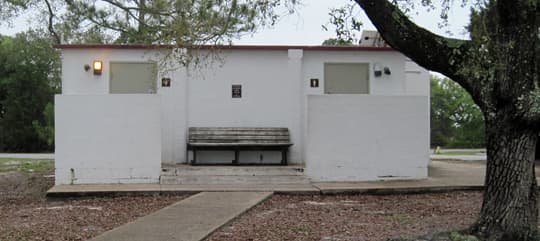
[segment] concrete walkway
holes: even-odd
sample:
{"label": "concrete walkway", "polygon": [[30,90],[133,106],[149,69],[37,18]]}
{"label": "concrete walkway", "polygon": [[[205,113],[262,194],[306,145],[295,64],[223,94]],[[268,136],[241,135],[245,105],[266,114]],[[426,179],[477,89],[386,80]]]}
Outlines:
{"label": "concrete walkway", "polygon": [[430,155],[431,160],[437,160],[462,161],[485,161],[488,159],[487,158],[486,154],[470,155],[452,155],[438,154],[436,155]]}
{"label": "concrete walkway", "polygon": [[0,153],[0,158],[10,158],[29,159],[54,159],[54,153]]}
{"label": "concrete walkway", "polygon": [[198,241],[204,239],[211,233],[235,218],[271,196],[272,192],[202,192],[163,209],[107,232],[91,240],[92,241],[147,241],[151,240],[168,241]]}

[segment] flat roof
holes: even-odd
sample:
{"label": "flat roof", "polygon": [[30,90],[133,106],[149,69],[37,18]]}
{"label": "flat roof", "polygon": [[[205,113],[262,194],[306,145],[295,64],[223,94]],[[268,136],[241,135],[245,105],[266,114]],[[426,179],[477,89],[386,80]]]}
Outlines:
{"label": "flat roof", "polygon": [[[396,51],[389,47],[379,47],[357,46],[318,46],[296,45],[200,45],[192,47],[195,49],[217,49],[240,50],[278,50],[301,49],[307,51]],[[172,48],[176,46],[172,45],[156,45],[134,44],[57,44],[52,47],[60,49],[151,49]]]}

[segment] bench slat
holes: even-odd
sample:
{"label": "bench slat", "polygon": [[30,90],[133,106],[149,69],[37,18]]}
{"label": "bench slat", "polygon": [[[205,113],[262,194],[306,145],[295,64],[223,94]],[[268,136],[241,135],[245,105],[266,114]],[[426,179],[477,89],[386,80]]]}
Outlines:
{"label": "bench slat", "polygon": [[262,135],[258,136],[244,135],[246,136],[236,135],[191,135],[188,140],[197,140],[210,139],[217,140],[221,139],[226,140],[288,140],[290,136],[273,136],[265,135],[267,136]]}
{"label": "bench slat", "polygon": [[288,128],[282,127],[278,127],[274,128],[270,127],[190,127],[189,130],[190,132],[199,131],[284,131],[288,132]]}
{"label": "bench slat", "polygon": [[262,146],[260,147],[270,146],[287,147],[293,145],[293,143],[284,143],[286,142],[280,143],[212,143],[207,142],[203,143],[191,143],[187,145],[194,147],[203,146],[226,147],[245,146]]}
{"label": "bench slat", "polygon": [[195,135],[258,135],[256,136],[265,135],[286,136],[288,136],[290,132],[286,131],[252,131],[254,130],[248,131],[226,131],[222,130],[212,131],[204,131],[200,130],[202,131],[194,131],[190,132],[190,136]]}
{"label": "bench slat", "polygon": [[275,143],[277,144],[282,143],[290,143],[290,141],[288,140],[217,140],[206,139],[202,140],[194,141],[189,141],[190,144],[205,143],[254,143],[252,144],[264,143],[268,144]]}
{"label": "bench slat", "polygon": [[196,164],[196,156],[197,150],[234,150],[235,154],[235,158],[232,164],[238,164],[239,154],[239,150],[271,150],[280,151],[282,156],[281,165],[287,165],[287,152],[289,147],[293,145],[290,141],[290,136],[288,128],[254,127],[189,127],[187,150],[193,150],[193,157],[192,164]]}

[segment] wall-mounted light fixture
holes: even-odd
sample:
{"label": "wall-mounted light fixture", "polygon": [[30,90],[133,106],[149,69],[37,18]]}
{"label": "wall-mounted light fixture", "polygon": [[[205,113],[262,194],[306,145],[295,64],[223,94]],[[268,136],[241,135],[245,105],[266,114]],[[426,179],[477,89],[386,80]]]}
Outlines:
{"label": "wall-mounted light fixture", "polygon": [[383,72],[386,75],[391,75],[391,71],[389,67],[388,66],[384,66],[384,67],[380,64],[379,63],[375,63],[373,67],[374,75],[375,77],[379,77],[382,76]]}
{"label": "wall-mounted light fixture", "polygon": [[391,75],[391,71],[389,67],[388,68],[387,66],[383,68],[384,74],[389,75]]}
{"label": "wall-mounted light fixture", "polygon": [[102,71],[103,65],[102,61],[96,60],[94,60],[93,63],[93,69],[94,75],[101,75]]}
{"label": "wall-mounted light fixture", "polygon": [[380,64],[376,63],[375,63],[373,67],[374,75],[376,77],[380,77],[382,74],[382,66]]}

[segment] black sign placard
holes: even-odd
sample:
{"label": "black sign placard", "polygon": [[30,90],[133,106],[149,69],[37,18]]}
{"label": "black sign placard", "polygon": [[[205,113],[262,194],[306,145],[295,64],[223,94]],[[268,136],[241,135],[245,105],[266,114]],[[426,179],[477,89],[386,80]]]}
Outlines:
{"label": "black sign placard", "polygon": [[310,79],[310,87],[313,88],[318,88],[319,86],[319,79],[317,78],[314,78]]}
{"label": "black sign placard", "polygon": [[171,83],[171,78],[165,77],[163,78],[162,79],[162,87],[170,87]]}
{"label": "black sign placard", "polygon": [[232,98],[241,98],[242,96],[242,86],[240,85],[232,85]]}

